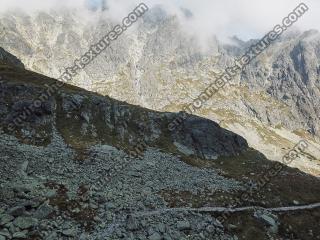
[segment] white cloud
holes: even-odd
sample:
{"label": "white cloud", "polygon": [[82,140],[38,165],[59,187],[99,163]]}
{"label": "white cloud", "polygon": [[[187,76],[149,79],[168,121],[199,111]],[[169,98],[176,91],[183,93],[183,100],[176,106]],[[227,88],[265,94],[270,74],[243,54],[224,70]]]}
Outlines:
{"label": "white cloud", "polygon": [[[156,5],[162,5],[171,14],[177,15],[183,24],[185,29],[203,39],[216,35],[225,39],[230,36],[236,35],[245,39],[261,37],[270,30],[277,24],[301,2],[297,0],[208,0],[146,0],[144,1],[150,8]],[[26,11],[48,10],[52,8],[67,7],[84,8],[85,4],[85,0],[10,0],[1,0],[1,11],[18,7]],[[309,6],[310,10],[296,23],[296,26],[306,30],[313,28],[320,29],[319,23],[320,17],[320,1],[316,0],[306,0],[305,3]],[[107,16],[120,20],[130,12],[141,1],[137,0],[106,0],[109,10],[106,12]],[[181,8],[190,10],[194,14],[192,18],[186,19],[183,14]]]}
{"label": "white cloud", "polygon": [[47,11],[53,8],[58,9],[61,7],[79,7],[83,8],[84,6],[84,1],[82,0],[62,0],[64,1],[58,0],[1,0],[1,6],[0,11],[3,12],[10,10],[19,9],[27,12],[38,11]]}

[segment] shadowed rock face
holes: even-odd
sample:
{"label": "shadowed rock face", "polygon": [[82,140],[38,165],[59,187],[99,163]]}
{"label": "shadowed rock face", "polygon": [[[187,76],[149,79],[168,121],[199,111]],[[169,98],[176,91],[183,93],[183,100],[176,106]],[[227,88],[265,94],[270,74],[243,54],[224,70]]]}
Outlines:
{"label": "shadowed rock face", "polygon": [[222,128],[216,123],[207,119],[202,118],[194,116],[188,116],[185,120],[173,135],[176,142],[181,143],[194,153],[194,155],[198,156],[204,159],[213,159],[224,153],[223,155],[227,154],[234,155],[238,154],[240,149],[245,149],[247,146],[245,139],[236,134]]}
{"label": "shadowed rock face", "polygon": [[6,51],[2,48],[0,46],[0,62],[15,66],[19,68],[24,68],[24,64],[16,57]]}
{"label": "shadowed rock face", "polygon": [[[246,140],[236,134],[222,128],[214,122],[203,118],[188,115],[175,131],[168,131],[168,125],[180,115],[173,113],[164,113],[153,111],[92,93],[69,85],[65,85],[59,89],[59,93],[55,92],[46,99],[43,94],[49,91],[48,86],[58,81],[8,65],[0,65],[0,73],[4,82],[1,87],[0,122],[4,132],[14,134],[24,142],[39,145],[48,145],[55,135],[60,135],[66,143],[76,149],[86,149],[93,145],[101,143],[108,144],[137,154],[135,147],[140,146],[138,154],[144,151],[148,147],[157,147],[169,152],[195,156],[205,159],[215,159],[220,156],[232,156],[247,150],[248,146]],[[42,104],[37,104],[36,99],[43,99]],[[11,130],[13,122],[16,126]]]}

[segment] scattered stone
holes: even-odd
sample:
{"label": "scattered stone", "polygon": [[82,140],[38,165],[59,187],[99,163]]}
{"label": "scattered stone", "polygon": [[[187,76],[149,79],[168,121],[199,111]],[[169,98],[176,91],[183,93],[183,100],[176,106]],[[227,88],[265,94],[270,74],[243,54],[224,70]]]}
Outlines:
{"label": "scattered stone", "polygon": [[299,205],[300,204],[299,201],[295,200],[293,202],[294,205]]}
{"label": "scattered stone", "polygon": [[3,236],[9,239],[11,238],[11,235],[8,229],[4,228],[6,229],[1,230],[0,232],[0,236]]}
{"label": "scattered stone", "polygon": [[135,219],[131,218],[130,218],[127,224],[127,229],[131,231],[134,231],[139,229],[139,225],[137,221]]}
{"label": "scattered stone", "polygon": [[10,222],[4,226],[9,230],[9,231],[12,235],[15,231],[16,233],[16,228],[12,222]]}
{"label": "scattered stone", "polygon": [[37,225],[38,224],[38,220],[34,218],[30,217],[19,217],[15,219],[13,223],[15,226],[20,228],[21,229],[26,229],[31,228]]}
{"label": "scattered stone", "polygon": [[50,205],[46,202],[42,204],[36,211],[33,216],[38,219],[43,219],[47,218],[50,214],[54,212],[54,208],[50,206]]}
{"label": "scattered stone", "polygon": [[206,227],[206,231],[209,233],[214,233],[215,231],[215,227],[213,225],[209,225]]}
{"label": "scattered stone", "polygon": [[23,162],[23,164],[21,166],[21,171],[25,173],[27,172],[28,166],[29,165],[29,161],[27,161]]}
{"label": "scattered stone", "polygon": [[69,228],[71,229],[64,230],[63,229],[62,234],[68,237],[72,237],[76,236],[77,232],[77,230],[73,228]]}
{"label": "scattered stone", "polygon": [[234,230],[238,228],[237,226],[232,224],[228,224],[227,226],[228,230],[232,230],[230,231]]}
{"label": "scattered stone", "polygon": [[58,239],[58,234],[55,232],[53,232],[49,234],[46,238],[46,240],[54,240]]}
{"label": "scattered stone", "polygon": [[161,240],[162,239],[160,234],[156,232],[154,233],[153,234],[149,236],[149,240]]}
{"label": "scattered stone", "polygon": [[160,223],[157,228],[159,229],[157,230],[161,233],[165,233],[165,224],[161,223]]}
{"label": "scattered stone", "polygon": [[266,223],[271,226],[277,225],[276,224],[276,223],[275,219],[274,219],[268,215],[266,215],[264,214],[259,217]]}
{"label": "scattered stone", "polygon": [[4,225],[14,220],[14,217],[8,214],[2,214],[4,215],[0,215],[0,225]]}
{"label": "scattered stone", "polygon": [[45,197],[50,199],[51,198],[55,197],[57,194],[55,190],[51,189],[48,190],[48,191],[44,193],[44,195]]}
{"label": "scattered stone", "polygon": [[129,171],[128,174],[129,175],[133,177],[140,177],[142,174],[140,172],[134,171]]}
{"label": "scattered stone", "polygon": [[269,228],[272,233],[276,233],[278,232],[278,228],[277,217],[274,215],[270,213],[257,212],[253,215],[255,215],[255,217],[263,221]]}
{"label": "scattered stone", "polygon": [[[106,203],[105,208],[106,210],[110,210],[115,208],[115,204],[111,202],[107,202],[109,203]],[[113,195],[114,194],[109,192],[108,191],[107,196],[109,196],[110,199]]]}
{"label": "scattered stone", "polygon": [[177,228],[180,230],[189,230],[191,227],[189,222],[187,221],[178,221],[177,224]]}
{"label": "scattered stone", "polygon": [[12,237],[15,239],[26,239],[27,237],[28,231],[24,231],[22,232],[18,232],[14,233]]}
{"label": "scattered stone", "polygon": [[19,206],[12,208],[8,210],[8,214],[9,214],[15,217],[22,216],[25,212],[25,207],[23,206]]}
{"label": "scattered stone", "polygon": [[224,228],[224,227],[221,222],[217,219],[216,218],[213,222],[213,223],[216,227],[223,228]]}

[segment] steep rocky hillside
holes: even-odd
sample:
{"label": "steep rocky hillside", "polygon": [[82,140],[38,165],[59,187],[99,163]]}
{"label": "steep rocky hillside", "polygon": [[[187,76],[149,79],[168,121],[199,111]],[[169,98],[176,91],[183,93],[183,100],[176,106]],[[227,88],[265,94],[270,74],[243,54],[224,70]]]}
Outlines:
{"label": "steep rocky hillside", "polygon": [[247,142],[241,137],[227,130],[222,129],[219,125],[209,120],[194,116],[188,116],[177,131],[169,131],[167,126],[180,114],[168,113],[161,113],[145,109],[112,99],[94,94],[70,85],[66,85],[55,90],[54,86],[59,86],[58,81],[21,69],[4,64],[0,66],[2,82],[1,91],[1,115],[0,122],[4,133],[13,134],[24,142],[44,146],[50,144],[54,135],[59,134],[70,147],[85,149],[96,144],[108,144],[122,148],[130,152],[135,145],[141,143],[147,146],[155,146],[168,152],[179,153],[179,152],[205,159],[215,159],[221,156],[236,155],[248,150]]}
{"label": "steep rocky hillside", "polygon": [[[222,128],[214,122],[197,116],[188,116],[179,129],[174,133],[167,130],[167,124],[181,114],[156,112],[96,94],[23,69],[19,61],[12,61],[12,55],[6,52],[7,60],[0,64],[1,83],[0,88],[0,239],[63,240],[84,239],[140,239],[144,240],[217,239],[229,240],[242,239],[302,239],[307,240],[320,239],[319,227],[320,213],[319,179],[267,159],[260,153],[250,148],[242,137]],[[59,86],[58,91],[53,91],[54,86]],[[44,94],[49,92],[48,99]]]}

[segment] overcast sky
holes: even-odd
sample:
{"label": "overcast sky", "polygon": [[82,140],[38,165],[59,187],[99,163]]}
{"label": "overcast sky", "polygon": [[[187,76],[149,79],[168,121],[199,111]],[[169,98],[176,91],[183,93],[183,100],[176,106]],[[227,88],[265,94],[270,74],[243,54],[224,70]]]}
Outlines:
{"label": "overcast sky", "polygon": [[[144,1],[150,8],[156,5],[161,5],[171,14],[177,15],[185,29],[204,38],[217,34],[221,38],[236,35],[243,39],[247,39],[261,37],[275,26],[276,24],[281,23],[282,19],[296,7],[302,1],[290,0],[146,0]],[[90,5],[97,5],[101,0],[5,0],[1,0],[1,7],[0,11],[5,11],[9,9],[18,7],[25,11],[29,11],[47,10],[53,8],[66,7],[83,8]],[[304,2],[309,6],[309,10],[295,25],[303,30],[314,29],[320,29],[320,0],[305,0]],[[105,14],[119,21],[131,11],[134,6],[141,2],[137,0],[106,0],[109,9]],[[181,9],[188,9],[192,14],[192,18],[185,19]]]}

